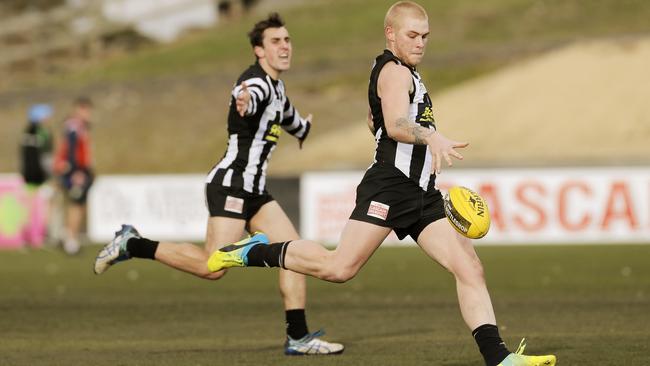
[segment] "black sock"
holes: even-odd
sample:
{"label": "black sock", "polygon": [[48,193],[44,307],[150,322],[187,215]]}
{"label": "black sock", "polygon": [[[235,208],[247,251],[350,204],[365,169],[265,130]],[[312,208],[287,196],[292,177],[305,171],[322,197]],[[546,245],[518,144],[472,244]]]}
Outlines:
{"label": "black sock", "polygon": [[285,310],[286,319],[286,323],[287,335],[293,339],[297,340],[302,338],[308,334],[308,330],[306,322],[305,311],[304,309],[295,309],[291,310]]}
{"label": "black sock", "polygon": [[252,247],[247,254],[248,266],[265,267],[281,267],[287,269],[284,265],[284,260],[286,253],[286,249],[290,241],[279,243],[268,244],[270,245],[259,244]]}
{"label": "black sock", "polygon": [[496,325],[488,324],[484,324],[475,329],[472,334],[486,363],[486,366],[496,366],[507,357],[510,353],[500,336]]}
{"label": "black sock", "polygon": [[140,238],[134,237],[127,240],[127,251],[131,257],[142,258],[155,259],[155,253],[157,249],[159,242],[150,240],[145,238]]}

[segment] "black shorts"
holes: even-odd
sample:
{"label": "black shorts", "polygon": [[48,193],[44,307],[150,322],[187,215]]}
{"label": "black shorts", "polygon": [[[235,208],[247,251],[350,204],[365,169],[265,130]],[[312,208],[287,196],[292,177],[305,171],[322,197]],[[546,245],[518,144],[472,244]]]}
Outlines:
{"label": "black shorts", "polygon": [[[395,167],[388,165],[375,165],[367,171],[357,189],[356,206],[349,218],[393,229],[400,240],[409,235],[417,241],[419,235],[429,224],[445,217],[443,198],[439,190],[431,188],[426,192],[415,182],[407,177]],[[428,187],[433,187],[432,182]]]}
{"label": "black shorts", "polygon": [[[61,184],[65,193],[65,197],[71,202],[82,205],[86,203],[89,191],[94,181],[94,173],[89,169],[80,169],[61,176]],[[83,176],[83,183],[76,182],[73,178],[73,174],[79,174]]]}
{"label": "black shorts", "polygon": [[237,189],[223,186],[216,183],[206,183],[206,204],[211,217],[227,217],[241,219],[248,221],[257,213],[262,206],[269,202],[274,201],[273,197],[265,191],[263,194],[255,194],[247,192],[242,189]]}

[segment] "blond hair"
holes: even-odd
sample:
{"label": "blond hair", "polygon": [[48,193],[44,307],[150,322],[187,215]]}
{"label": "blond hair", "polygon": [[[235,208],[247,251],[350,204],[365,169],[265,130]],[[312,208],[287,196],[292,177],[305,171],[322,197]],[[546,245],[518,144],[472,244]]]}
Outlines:
{"label": "blond hair", "polygon": [[414,2],[410,1],[398,1],[389,8],[386,14],[384,22],[384,28],[389,27],[389,26],[393,27],[406,15],[414,17],[421,19],[429,19],[425,9],[420,5]]}

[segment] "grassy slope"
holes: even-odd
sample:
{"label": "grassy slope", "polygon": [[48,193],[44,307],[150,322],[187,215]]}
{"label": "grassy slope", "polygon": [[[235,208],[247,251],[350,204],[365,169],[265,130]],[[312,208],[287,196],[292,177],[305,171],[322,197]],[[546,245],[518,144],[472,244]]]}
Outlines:
{"label": "grassy slope", "polygon": [[[440,79],[453,83],[472,74],[471,70],[461,71],[470,64],[479,71],[484,60],[494,58],[499,63],[503,62],[503,53],[517,55],[528,46],[533,51],[541,47],[586,37],[597,37],[650,31],[646,18],[650,13],[650,4],[637,0],[610,0],[590,1],[586,0],[550,1],[501,0],[479,3],[469,0],[451,2],[443,0],[420,1],[430,12],[431,35],[429,43],[429,54],[422,67],[437,65],[431,78],[436,80],[435,84],[444,86]],[[370,59],[383,46],[382,21],[386,9],[394,0],[354,0],[342,2],[319,0],[285,11],[284,16],[291,31],[296,49],[295,60],[297,72],[302,74],[301,69],[324,71],[333,70],[342,75],[333,78],[336,84],[367,80],[365,74],[349,79],[360,69],[366,71]],[[215,30],[196,34],[172,45],[151,47],[130,57],[121,57],[91,66],[79,72],[52,79],[45,85],[84,85],[96,82],[120,82],[164,76],[192,75],[202,72],[214,72],[214,68],[233,67],[237,70],[252,59],[245,34],[258,16],[254,15],[239,21],[227,21]],[[480,59],[464,55],[480,55]]]}
{"label": "grassy slope", "polygon": [[[251,53],[244,34],[259,15],[253,15],[238,21],[225,22],[215,30],[193,34],[172,45],[152,46],[128,56],[117,55],[85,66],[74,72],[23,80],[13,88],[0,94],[0,118],[4,127],[0,139],[0,171],[15,170],[15,143],[26,106],[36,100],[53,100],[62,118],[68,100],[83,91],[98,99],[97,164],[101,173],[205,171],[222,153],[226,140],[224,131],[227,97],[230,85],[243,66],[251,62]],[[428,54],[420,69],[432,91],[437,92],[445,87],[505,65],[512,61],[560,44],[582,38],[642,33],[650,31],[650,3],[636,0],[571,0],[561,1],[495,0],[489,2],[431,0],[422,2],[430,12],[431,34]],[[381,29],[384,11],[393,0],[322,1],[318,0],[283,11],[294,40],[294,67],[285,77],[292,100],[304,113],[313,112],[317,123],[311,138],[345,124],[364,122],[366,80],[372,57],[384,46]],[[282,143],[279,149],[295,149],[295,143]]]}
{"label": "grassy slope", "polygon": [[[263,269],[233,270],[224,280],[215,283],[199,280],[149,261],[134,261],[119,265],[100,278],[92,274],[90,267],[96,247],[88,250],[80,257],[68,258],[56,251],[0,252],[1,318],[0,364],[5,365],[222,365],[282,364],[307,365],[481,365],[476,347],[462,321],[456,303],[453,279],[415,248],[382,248],[353,281],[340,285],[310,280],[309,319],[312,329],[326,325],[330,338],[342,341],[349,347],[344,355],[336,358],[288,359],[281,355],[283,316],[277,289],[275,271]],[[556,246],[550,247],[486,247],[480,249],[503,336],[512,348],[525,335],[529,340],[528,353],[552,352],[558,355],[562,365],[646,365],[650,363],[650,349],[646,341],[650,336],[650,269],[647,265],[650,246]]]}

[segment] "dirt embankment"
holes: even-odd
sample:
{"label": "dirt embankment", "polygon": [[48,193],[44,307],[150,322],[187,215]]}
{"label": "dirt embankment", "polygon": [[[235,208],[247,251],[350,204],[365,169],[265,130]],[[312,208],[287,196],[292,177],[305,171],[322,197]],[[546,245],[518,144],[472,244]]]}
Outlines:
{"label": "dirt embankment", "polygon": [[[469,141],[472,145],[463,152],[466,159],[457,166],[506,165],[596,165],[650,164],[650,37],[582,42],[570,45],[516,64],[489,75],[467,82],[435,96],[433,100],[439,130],[450,138]],[[289,174],[307,169],[360,168],[368,166],[372,159],[374,142],[363,120],[359,120],[349,126],[321,136],[311,141],[300,154],[288,147],[280,147],[274,157],[271,171],[280,174]]]}

